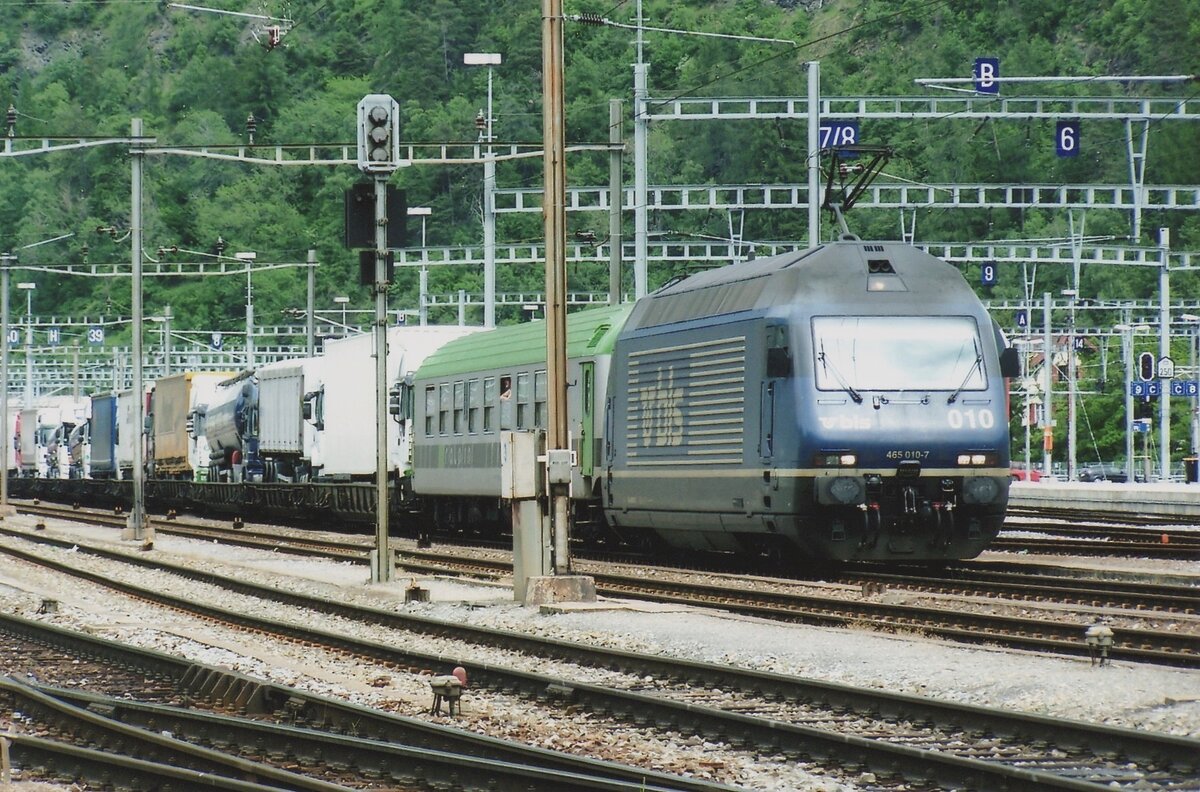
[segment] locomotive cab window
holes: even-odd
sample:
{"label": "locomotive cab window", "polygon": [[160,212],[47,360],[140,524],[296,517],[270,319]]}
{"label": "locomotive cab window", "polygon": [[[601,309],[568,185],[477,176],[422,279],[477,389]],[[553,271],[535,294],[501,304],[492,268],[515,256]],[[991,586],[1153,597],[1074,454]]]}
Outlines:
{"label": "locomotive cab window", "polygon": [[792,361],[788,338],[787,328],[783,326],[773,326],[767,328],[766,346],[766,377],[771,378],[783,378],[792,376]]}
{"label": "locomotive cab window", "polygon": [[852,396],[858,391],[969,391],[986,389],[987,381],[979,333],[975,320],[968,316],[823,316],[812,318],[812,338],[815,377],[818,390],[849,392]]}

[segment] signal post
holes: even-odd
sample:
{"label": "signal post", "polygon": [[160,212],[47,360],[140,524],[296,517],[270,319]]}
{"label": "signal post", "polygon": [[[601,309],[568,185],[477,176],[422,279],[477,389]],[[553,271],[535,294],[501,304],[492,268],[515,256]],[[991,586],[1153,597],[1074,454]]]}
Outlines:
{"label": "signal post", "polygon": [[387,356],[388,352],[386,311],[389,280],[387,270],[388,240],[388,214],[387,187],[391,174],[401,166],[399,153],[398,104],[390,95],[371,94],[360,101],[357,110],[358,168],[374,178],[374,276],[372,286],[376,300],[373,329],[376,358],[376,502],[376,547],[372,554],[371,573],[373,583],[386,583],[392,581],[394,566],[388,533],[388,496],[387,433],[388,411]]}

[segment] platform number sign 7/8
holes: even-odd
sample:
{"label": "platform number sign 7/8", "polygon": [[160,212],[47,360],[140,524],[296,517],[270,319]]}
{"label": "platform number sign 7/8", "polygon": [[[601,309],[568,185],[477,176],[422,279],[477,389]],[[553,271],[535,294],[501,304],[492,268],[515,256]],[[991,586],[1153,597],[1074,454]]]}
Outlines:
{"label": "platform number sign 7/8", "polygon": [[860,137],[860,126],[858,121],[832,121],[821,124],[819,128],[819,145],[821,149],[858,145]]}
{"label": "platform number sign 7/8", "polygon": [[1079,155],[1081,130],[1079,121],[1058,121],[1056,127],[1056,155],[1060,157],[1074,157]]}

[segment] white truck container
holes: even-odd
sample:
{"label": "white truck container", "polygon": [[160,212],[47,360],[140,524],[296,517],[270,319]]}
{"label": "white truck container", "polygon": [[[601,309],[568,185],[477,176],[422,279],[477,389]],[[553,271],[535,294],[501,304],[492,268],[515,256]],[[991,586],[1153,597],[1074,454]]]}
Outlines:
{"label": "white truck container", "polygon": [[322,374],[327,358],[318,357],[270,363],[257,369],[259,410],[259,451],[263,459],[263,481],[305,481],[311,477],[313,455],[317,453],[322,395]]}
{"label": "white truck container", "polygon": [[71,431],[78,425],[87,421],[90,414],[90,399],[76,400],[70,397],[52,397],[44,403],[20,410],[15,443],[17,455],[17,467],[23,477],[68,478],[71,463],[68,440]]}
{"label": "white truck container", "polygon": [[[362,335],[327,342],[324,354],[323,391],[318,402],[317,420],[321,428],[312,459],[313,466],[320,478],[342,480],[372,477],[376,471],[376,400],[374,334]],[[475,332],[478,328],[450,326],[415,326],[388,328],[387,384],[390,391],[406,376],[414,372],[423,360],[450,340]],[[387,464],[390,475],[402,475],[411,468],[412,427],[406,423],[403,428],[390,414],[382,417],[387,421]]]}
{"label": "white truck container", "polygon": [[[147,458],[144,425],[136,425],[135,414],[137,404],[134,389],[127,389],[117,393],[117,418],[116,459],[118,478],[125,480],[131,479],[133,475],[135,444],[141,442],[143,463]],[[146,416],[149,412],[145,396],[150,393],[153,385],[147,384],[143,395],[142,415]]]}

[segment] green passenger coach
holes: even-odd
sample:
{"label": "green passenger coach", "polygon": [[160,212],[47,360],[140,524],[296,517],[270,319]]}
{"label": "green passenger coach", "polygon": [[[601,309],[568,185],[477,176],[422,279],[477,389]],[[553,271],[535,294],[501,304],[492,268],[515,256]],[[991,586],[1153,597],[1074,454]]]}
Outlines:
{"label": "green passenger coach", "polygon": [[[545,323],[538,321],[481,332],[448,343],[424,361],[416,373],[411,388],[414,445],[413,488],[423,501],[425,514],[442,526],[470,526],[472,530],[507,529],[507,510],[498,507],[501,490],[500,435],[502,431],[545,433],[548,416]],[[597,498],[603,438],[603,416],[611,357],[617,337],[631,311],[632,305],[583,310],[569,315],[567,323],[567,396],[570,443],[578,461],[572,481],[573,498],[587,502]]]}

